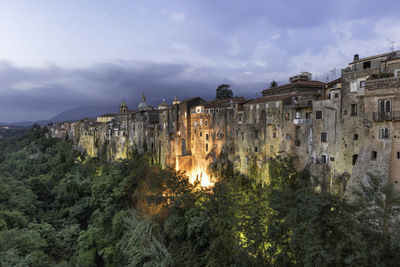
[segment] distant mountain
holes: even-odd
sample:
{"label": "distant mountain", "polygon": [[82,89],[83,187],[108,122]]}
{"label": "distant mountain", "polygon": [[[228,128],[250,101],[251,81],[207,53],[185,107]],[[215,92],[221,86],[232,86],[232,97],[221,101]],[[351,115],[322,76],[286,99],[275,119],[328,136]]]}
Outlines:
{"label": "distant mountain", "polygon": [[85,118],[95,118],[101,115],[108,113],[116,113],[117,111],[115,105],[111,106],[83,106],[72,108],[66,111],[62,112],[50,119],[49,118],[49,122],[55,122],[74,121]]}

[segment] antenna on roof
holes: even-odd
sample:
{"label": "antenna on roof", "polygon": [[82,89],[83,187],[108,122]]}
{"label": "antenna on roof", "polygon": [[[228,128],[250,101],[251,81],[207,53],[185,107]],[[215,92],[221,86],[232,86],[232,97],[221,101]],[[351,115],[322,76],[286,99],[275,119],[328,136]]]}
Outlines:
{"label": "antenna on roof", "polygon": [[391,48],[393,53],[395,50],[395,43],[396,42],[392,41],[392,47]]}

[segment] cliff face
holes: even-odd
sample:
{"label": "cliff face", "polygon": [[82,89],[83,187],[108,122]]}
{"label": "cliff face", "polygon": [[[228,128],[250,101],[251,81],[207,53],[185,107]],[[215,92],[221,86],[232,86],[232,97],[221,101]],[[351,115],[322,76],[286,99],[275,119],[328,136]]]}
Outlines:
{"label": "cliff face", "polygon": [[[191,181],[199,180],[203,185],[211,185],[224,170],[231,170],[245,174],[262,182],[268,182],[268,164],[271,158],[283,151],[295,157],[295,163],[298,169],[307,168],[315,178],[320,180],[323,189],[343,193],[348,185],[356,184],[366,176],[368,172],[378,172],[387,177],[400,191],[400,184],[396,174],[400,169],[400,109],[400,77],[374,78],[383,66],[380,62],[393,60],[385,57],[377,57],[372,65],[375,69],[365,70],[360,62],[353,63],[341,73],[343,77],[327,84],[318,81],[304,80],[310,78],[302,75],[298,81],[295,75],[290,83],[263,91],[263,97],[247,101],[241,97],[219,100],[205,101],[198,97],[180,101],[176,99],[170,107],[164,102],[156,109],[146,105],[144,95],[138,111],[129,111],[125,103],[122,103],[118,114],[107,114],[95,120],[82,120],[77,122],[52,125],[51,130],[53,136],[58,136],[66,131],[78,148],[92,157],[98,157],[112,161],[127,158],[133,150],[141,153],[150,152],[152,162],[184,171],[189,175]],[[400,69],[400,53],[392,64],[387,63],[389,70],[395,72]]]}

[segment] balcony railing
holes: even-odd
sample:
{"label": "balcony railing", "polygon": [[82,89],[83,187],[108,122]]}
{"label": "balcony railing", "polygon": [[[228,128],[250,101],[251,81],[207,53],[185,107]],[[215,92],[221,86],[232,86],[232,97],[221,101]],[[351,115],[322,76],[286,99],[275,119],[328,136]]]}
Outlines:
{"label": "balcony railing", "polygon": [[312,119],[310,118],[303,118],[301,119],[293,119],[293,123],[296,125],[312,125]]}
{"label": "balcony railing", "polygon": [[400,111],[394,111],[390,112],[374,112],[373,115],[373,120],[376,121],[399,121],[400,119]]}

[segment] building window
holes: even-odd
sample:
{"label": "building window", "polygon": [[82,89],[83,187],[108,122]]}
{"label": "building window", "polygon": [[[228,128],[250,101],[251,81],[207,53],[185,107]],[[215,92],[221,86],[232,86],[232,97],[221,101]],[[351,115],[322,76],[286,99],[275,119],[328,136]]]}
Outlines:
{"label": "building window", "polygon": [[322,119],[322,111],[321,110],[317,110],[316,113],[316,119]]}
{"label": "building window", "polygon": [[259,147],[255,146],[254,151],[257,152],[258,152],[258,148]]}
{"label": "building window", "polygon": [[357,92],[357,82],[356,81],[352,81],[350,84],[350,92],[354,92],[353,93]]}
{"label": "building window", "polygon": [[274,146],[272,145],[270,145],[270,152],[273,153],[274,153]]}
{"label": "building window", "polygon": [[215,111],[217,113],[219,113],[219,108],[216,108]]}
{"label": "building window", "polygon": [[206,152],[208,152],[208,144],[206,144]]}
{"label": "building window", "polygon": [[330,161],[332,162],[336,160],[335,159],[334,157],[330,157]]}
{"label": "building window", "polygon": [[290,114],[289,113],[285,113],[285,118],[286,120],[290,120]]}
{"label": "building window", "polygon": [[380,103],[380,114],[388,116],[390,116],[391,110],[391,100],[381,100]]}
{"label": "building window", "polygon": [[209,138],[209,135],[207,133],[206,135],[206,139],[208,142]]}
{"label": "building window", "polygon": [[363,69],[367,69],[371,68],[371,61],[367,61],[363,63]]}
{"label": "building window", "polygon": [[351,116],[357,116],[357,104],[351,104]]}
{"label": "building window", "polygon": [[205,120],[205,126],[208,126],[208,122],[209,121]]}
{"label": "building window", "polygon": [[305,118],[308,119],[312,118],[311,117],[311,114],[313,113],[310,112],[306,112],[305,114]]}
{"label": "building window", "polygon": [[201,119],[200,119],[200,126],[204,125],[203,124],[203,120]]}
{"label": "building window", "polygon": [[200,132],[200,137],[202,137],[202,132]]}
{"label": "building window", "polygon": [[250,105],[250,110],[253,110],[253,105]]}
{"label": "building window", "polygon": [[377,151],[372,151],[371,154],[371,160],[376,161],[377,157]]}
{"label": "building window", "polygon": [[327,133],[325,132],[321,132],[321,142],[327,142]]}
{"label": "building window", "polygon": [[389,132],[389,128],[380,128],[379,133],[379,138],[382,139],[389,139],[390,137]]}
{"label": "building window", "polygon": [[360,81],[360,88],[364,88],[365,86],[365,81]]}
{"label": "building window", "polygon": [[354,154],[352,157],[352,165],[354,166],[356,163],[358,158],[358,154]]}
{"label": "building window", "polygon": [[254,138],[257,139],[259,138],[259,134],[258,130],[255,130],[254,134]]}
{"label": "building window", "polygon": [[356,133],[354,134],[353,135],[353,140],[358,140],[358,134]]}
{"label": "building window", "polygon": [[265,108],[268,108],[269,106],[269,104],[267,102],[265,105]]}
{"label": "building window", "polygon": [[400,152],[397,152],[397,159],[400,159]]}
{"label": "building window", "polygon": [[196,120],[194,123],[195,128],[196,127],[197,127],[198,124]]}
{"label": "building window", "polygon": [[275,138],[277,137],[276,131],[273,131],[272,137]]}
{"label": "building window", "polygon": [[256,109],[259,109],[260,108],[259,104],[256,104]]}
{"label": "building window", "polygon": [[334,98],[339,98],[339,93],[335,93],[334,96]]}
{"label": "building window", "polygon": [[347,115],[347,110],[344,110],[344,115]]}
{"label": "building window", "polygon": [[289,140],[293,137],[292,136],[291,134],[286,134],[286,139]]}
{"label": "building window", "polygon": [[321,155],[321,163],[323,164],[327,164],[327,157],[328,159],[327,155]]}

